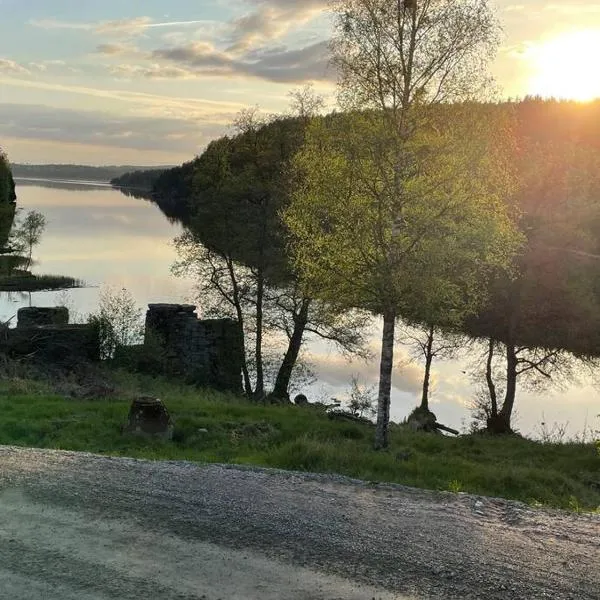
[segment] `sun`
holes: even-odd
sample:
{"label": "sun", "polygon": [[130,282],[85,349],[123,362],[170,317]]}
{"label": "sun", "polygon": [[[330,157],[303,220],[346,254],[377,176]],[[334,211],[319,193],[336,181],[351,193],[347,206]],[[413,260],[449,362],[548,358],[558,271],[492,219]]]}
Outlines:
{"label": "sun", "polygon": [[600,29],[594,30],[581,30],[563,34],[532,50],[530,55],[534,72],[530,85],[529,94],[582,101],[590,101],[600,97]]}

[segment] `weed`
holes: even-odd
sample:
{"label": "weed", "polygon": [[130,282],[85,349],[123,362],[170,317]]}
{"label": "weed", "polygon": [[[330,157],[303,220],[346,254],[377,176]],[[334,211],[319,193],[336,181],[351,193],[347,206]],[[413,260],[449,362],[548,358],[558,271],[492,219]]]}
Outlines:
{"label": "weed", "polygon": [[460,481],[459,481],[455,479],[448,484],[448,491],[455,493],[459,493],[459,492],[463,491],[463,487]]}

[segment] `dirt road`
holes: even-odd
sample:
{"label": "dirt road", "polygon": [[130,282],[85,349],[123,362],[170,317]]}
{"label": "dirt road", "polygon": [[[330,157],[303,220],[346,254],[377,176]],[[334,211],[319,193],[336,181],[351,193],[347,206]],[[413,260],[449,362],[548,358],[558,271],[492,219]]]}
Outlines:
{"label": "dirt road", "polygon": [[600,596],[600,517],[531,509],[521,504],[464,495],[443,494],[392,486],[373,486],[334,476],[308,476],[277,471],[103,458],[86,454],[0,447],[0,597],[16,600],[164,600],[357,600],[413,598],[444,599],[598,600]]}

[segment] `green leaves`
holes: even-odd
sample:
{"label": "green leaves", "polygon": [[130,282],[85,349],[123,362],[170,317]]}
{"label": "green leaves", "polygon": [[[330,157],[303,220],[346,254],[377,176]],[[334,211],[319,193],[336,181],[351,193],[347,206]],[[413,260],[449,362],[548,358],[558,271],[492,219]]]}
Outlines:
{"label": "green leaves", "polygon": [[293,194],[293,201],[284,218],[292,233],[296,265],[311,293],[343,305],[366,308],[380,314],[389,305],[399,314],[425,313],[422,317],[444,321],[448,316],[470,311],[481,301],[481,279],[493,267],[507,268],[520,240],[508,215],[506,197],[510,191],[510,180],[503,182],[491,170],[502,159],[493,147],[494,129],[469,120],[469,107],[457,105],[450,111],[431,108],[429,114],[420,114],[421,130],[405,142],[388,129],[384,114],[372,112],[338,115],[314,121],[309,131],[306,144],[292,163],[300,183]]}

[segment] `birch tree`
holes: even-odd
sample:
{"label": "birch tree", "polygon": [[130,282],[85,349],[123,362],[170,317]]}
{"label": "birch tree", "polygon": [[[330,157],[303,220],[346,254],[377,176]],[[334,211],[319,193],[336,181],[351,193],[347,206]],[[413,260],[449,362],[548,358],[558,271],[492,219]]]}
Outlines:
{"label": "birch tree", "polygon": [[515,237],[503,201],[509,179],[490,122],[478,115],[475,105],[465,104],[485,88],[487,65],[497,49],[499,26],[486,0],[338,0],[333,3],[335,34],[331,45],[332,61],[339,75],[339,104],[345,116],[316,121],[294,165],[300,181],[286,219],[295,244],[297,267],[314,293],[333,301],[366,308],[383,317],[377,423],[375,448],[387,447],[395,325],[413,290],[426,288],[456,310],[466,310],[479,298],[477,281],[488,264],[507,265],[514,246]]}

